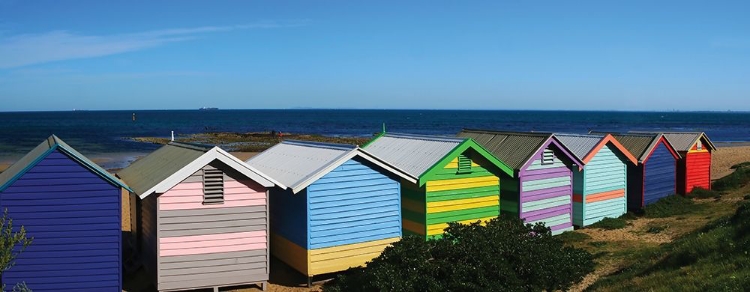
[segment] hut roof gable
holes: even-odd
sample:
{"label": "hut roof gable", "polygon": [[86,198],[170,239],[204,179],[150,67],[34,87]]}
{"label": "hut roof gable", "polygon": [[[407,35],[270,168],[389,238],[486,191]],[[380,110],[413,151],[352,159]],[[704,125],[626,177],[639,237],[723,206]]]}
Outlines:
{"label": "hut roof gable", "polygon": [[72,159],[80,163],[94,173],[116,186],[131,190],[127,185],[104,169],[77,151],[55,135],[52,135],[45,140],[8,168],[4,172],[0,173],[0,191],[4,190],[38,163],[44,159],[47,155],[56,150],[62,151]]}
{"label": "hut roof gable", "polygon": [[689,151],[699,140],[703,139],[704,143],[711,151],[716,150],[714,145],[704,132],[666,132],[663,133],[667,140],[671,143],[675,150],[685,152]]}
{"label": "hut roof gable", "polygon": [[582,164],[582,162],[563,145],[558,142],[552,133],[542,132],[519,132],[499,131],[468,129],[464,129],[457,135],[460,137],[472,138],[500,160],[506,163],[513,169],[518,171],[525,167],[542,148],[551,143],[556,145],[575,163]]}
{"label": "hut roof gable", "polygon": [[611,144],[624,155],[627,160],[634,164],[637,164],[637,159],[619,142],[610,134],[603,135],[583,134],[555,134],[555,137],[564,145],[579,159],[585,164],[586,164],[594,157],[597,152],[607,144]]}
{"label": "hut roof gable", "polygon": [[365,150],[353,145],[286,140],[245,161],[247,164],[260,170],[292,189],[293,193],[299,192],[347,161],[355,157],[360,157],[392,173],[409,181],[416,182],[416,178],[409,175],[405,172],[390,164],[377,158]]}
{"label": "hut roof gable", "polygon": [[283,184],[276,181],[259,171],[249,166],[220,148],[194,144],[171,142],[148,155],[136,161],[126,168],[116,174],[129,184],[135,193],[142,199],[153,193],[164,193],[212,161],[218,160],[265,187],[271,187],[275,185],[286,188]]}

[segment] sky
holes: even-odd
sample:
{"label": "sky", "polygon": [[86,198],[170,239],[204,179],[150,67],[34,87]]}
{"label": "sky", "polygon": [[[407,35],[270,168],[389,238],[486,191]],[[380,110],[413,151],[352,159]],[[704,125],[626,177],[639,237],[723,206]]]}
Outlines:
{"label": "sky", "polygon": [[226,109],[347,108],[386,109],[530,109],[553,110],[718,110],[750,110],[750,1],[252,1],[38,1],[0,0],[0,111],[171,109],[194,109],[205,106]]}

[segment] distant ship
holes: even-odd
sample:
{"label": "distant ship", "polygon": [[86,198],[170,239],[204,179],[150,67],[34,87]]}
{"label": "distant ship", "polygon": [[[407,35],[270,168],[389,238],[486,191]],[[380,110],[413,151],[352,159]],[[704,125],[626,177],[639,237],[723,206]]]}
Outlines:
{"label": "distant ship", "polygon": [[214,107],[202,107],[198,109],[201,111],[209,111],[218,110],[218,108]]}

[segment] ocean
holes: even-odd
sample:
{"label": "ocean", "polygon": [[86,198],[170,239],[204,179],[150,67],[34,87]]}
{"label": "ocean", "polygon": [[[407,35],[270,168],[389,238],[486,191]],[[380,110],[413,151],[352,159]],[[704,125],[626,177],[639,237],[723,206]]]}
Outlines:
{"label": "ocean", "polygon": [[[750,112],[614,112],[592,111],[514,111],[444,110],[342,110],[296,109],[291,110],[162,110],[104,111],[16,112],[0,112],[0,159],[12,160],[23,155],[51,134],[55,134],[86,155],[103,156],[143,154],[156,149],[157,145],[131,141],[130,137],[169,137],[172,130],[176,135],[206,132],[252,132],[275,131],[336,136],[370,136],[380,131],[384,122],[388,132],[443,135],[452,135],[465,128],[523,131],[546,131],[572,133],[586,133],[590,130],[623,132],[630,131],[705,131],[714,142],[750,142]],[[131,119],[135,112],[136,120]]]}

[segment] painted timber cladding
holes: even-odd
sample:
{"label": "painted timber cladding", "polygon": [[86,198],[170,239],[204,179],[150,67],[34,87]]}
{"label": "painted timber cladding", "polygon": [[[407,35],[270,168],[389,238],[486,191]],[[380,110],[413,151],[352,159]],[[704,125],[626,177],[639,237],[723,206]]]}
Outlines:
{"label": "painted timber cladding", "polygon": [[[555,144],[547,143],[532,158],[529,164],[521,171],[520,180],[520,200],[519,217],[529,223],[534,224],[541,221],[552,230],[552,234],[558,234],[566,231],[573,230],[572,219],[572,173],[570,168],[561,161],[559,157],[560,153]],[[547,149],[553,150],[555,154],[551,164],[542,164],[543,152]]]}
{"label": "painted timber cladding", "polygon": [[585,170],[573,170],[574,180],[574,201],[573,205],[574,215],[574,224],[581,227],[595,223],[607,217],[616,218],[627,212],[627,166],[624,159],[617,155],[617,150],[610,143],[600,149],[586,165]]}
{"label": "painted timber cladding", "polygon": [[471,160],[471,172],[458,172],[458,155],[421,187],[409,182],[402,181],[403,226],[405,234],[419,235],[429,238],[441,235],[449,222],[455,221],[465,223],[488,220],[498,216],[500,205],[499,199],[500,181],[497,175],[490,171],[492,164],[472,150],[466,150],[462,155]]}
{"label": "painted timber cladding", "polygon": [[34,241],[17,259],[15,266],[3,274],[3,281],[8,287],[24,280],[32,291],[122,291],[121,253],[121,188],[112,184],[59,150],[54,150],[21,176],[2,192],[0,206],[7,209],[16,226],[24,226],[29,237],[34,237]]}
{"label": "painted timber cladding", "polygon": [[654,149],[650,155],[644,163],[644,177],[643,181],[644,189],[642,206],[648,205],[655,202],[664,197],[675,194],[676,190],[676,161],[674,157],[667,147],[666,143],[660,142]]}
{"label": "painted timber cladding", "polygon": [[159,290],[178,290],[241,284],[266,281],[268,277],[267,211],[266,192],[264,187],[220,163],[211,163],[203,169],[220,169],[224,174],[224,202],[219,204],[203,204],[202,170],[198,171],[158,197],[157,228],[158,255],[157,260],[157,281]]}
{"label": "painted timber cladding", "polygon": [[345,162],[311,184],[302,192],[295,194],[277,189],[272,190],[271,200],[272,252],[277,257],[305,275],[310,276],[346,270],[350,267],[362,266],[380,254],[385,247],[401,238],[401,204],[398,180],[390,176],[362,159],[356,157]]}
{"label": "painted timber cladding", "polygon": [[[683,193],[688,193],[697,187],[705,189],[711,189],[710,174],[711,170],[712,154],[706,150],[702,152],[690,152],[686,154],[684,159],[685,169],[684,189]],[[678,179],[678,183],[682,181],[682,179]]]}

